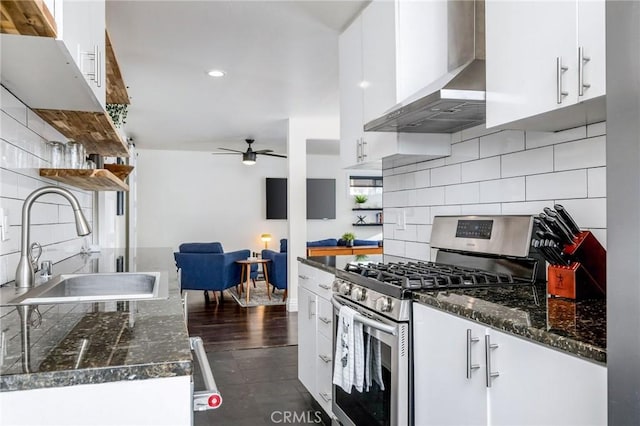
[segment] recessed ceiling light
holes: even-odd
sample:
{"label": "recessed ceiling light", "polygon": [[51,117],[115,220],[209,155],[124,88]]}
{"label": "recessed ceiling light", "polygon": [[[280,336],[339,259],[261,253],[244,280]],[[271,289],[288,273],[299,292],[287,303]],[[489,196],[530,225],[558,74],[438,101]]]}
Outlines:
{"label": "recessed ceiling light", "polygon": [[221,70],[212,70],[208,72],[208,74],[209,76],[218,78],[221,77],[225,76],[225,72]]}
{"label": "recessed ceiling light", "polygon": [[359,87],[364,89],[368,87],[369,87],[370,83],[368,81],[364,80],[359,83]]}

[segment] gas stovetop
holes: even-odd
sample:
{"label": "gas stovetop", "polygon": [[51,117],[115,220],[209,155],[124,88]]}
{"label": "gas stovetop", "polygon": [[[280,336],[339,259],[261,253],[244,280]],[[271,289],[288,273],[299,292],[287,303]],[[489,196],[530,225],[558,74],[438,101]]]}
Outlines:
{"label": "gas stovetop", "polygon": [[405,289],[420,289],[435,290],[469,288],[531,284],[531,282],[504,272],[493,272],[480,269],[432,262],[415,262],[352,264],[347,264],[346,271]]}

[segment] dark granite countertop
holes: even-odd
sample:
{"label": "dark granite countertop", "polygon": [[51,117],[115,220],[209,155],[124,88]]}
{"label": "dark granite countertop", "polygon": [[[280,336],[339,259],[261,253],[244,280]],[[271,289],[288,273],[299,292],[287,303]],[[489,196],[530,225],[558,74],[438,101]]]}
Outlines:
{"label": "dark granite countertop", "polygon": [[[535,304],[531,286],[441,292],[423,291],[414,292],[414,301],[439,309],[536,342],[598,363],[606,364],[606,300],[590,300],[576,301],[560,298],[546,298],[546,288],[537,284],[536,289],[540,304]],[[324,261],[297,257],[300,262],[334,274],[337,266],[327,265]]]}
{"label": "dark granite countertop", "polygon": [[[173,258],[172,250],[168,248],[139,248],[130,262],[126,262],[118,250],[104,250],[99,254],[74,256],[54,266],[54,274],[129,271],[149,272],[156,271],[167,275],[169,284],[169,297],[165,300],[126,302],[74,303],[38,306],[41,320],[35,312],[31,314],[33,325],[28,327],[30,346],[26,358],[22,349],[23,331],[20,326],[20,317],[15,307],[0,307],[0,330],[3,334],[6,349],[0,356],[0,392],[97,383],[190,375],[192,371],[192,358]],[[11,291],[1,287],[0,291]]]}
{"label": "dark granite countertop", "polygon": [[515,288],[499,288],[441,292],[420,290],[414,293],[413,300],[468,319],[480,322],[498,330],[513,334],[598,363],[606,363],[606,299],[576,301],[560,298],[546,298],[546,286],[535,286],[541,304],[535,304],[530,286]]}

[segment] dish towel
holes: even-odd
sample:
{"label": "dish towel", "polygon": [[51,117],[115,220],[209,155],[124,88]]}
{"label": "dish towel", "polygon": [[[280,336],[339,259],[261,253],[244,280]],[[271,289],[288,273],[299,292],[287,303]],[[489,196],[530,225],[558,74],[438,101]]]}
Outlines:
{"label": "dish towel", "polygon": [[339,313],[338,324],[338,328],[336,338],[336,348],[333,377],[333,383],[342,388],[345,392],[350,393],[353,386],[355,386],[358,392],[362,392],[364,384],[364,353],[363,330],[361,323],[354,321],[355,311],[347,306],[341,306]]}
{"label": "dish towel", "polygon": [[377,339],[369,334],[368,333],[365,342],[365,381],[364,390],[368,392],[374,381],[378,384],[380,390],[384,391],[385,389],[382,374],[381,351],[381,342]]}

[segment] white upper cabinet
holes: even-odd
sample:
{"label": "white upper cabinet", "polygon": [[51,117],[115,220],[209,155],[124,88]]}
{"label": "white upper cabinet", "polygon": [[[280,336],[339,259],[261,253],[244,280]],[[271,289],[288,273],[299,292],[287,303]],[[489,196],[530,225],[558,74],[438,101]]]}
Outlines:
{"label": "white upper cabinet", "polygon": [[105,38],[106,18],[105,1],[87,1],[57,0],[55,8],[56,12],[55,16],[58,27],[58,38],[62,40],[100,104],[104,107],[106,103],[105,76],[106,69],[105,64],[105,51],[106,43]]}
{"label": "white upper cabinet", "polygon": [[447,2],[439,0],[427,1],[402,1],[397,2],[397,56],[396,60],[397,84],[397,102],[403,101],[447,73],[448,44],[447,29]]}
{"label": "white upper cabinet", "polygon": [[[416,12],[431,17],[426,11],[434,9],[430,2],[415,2],[374,0],[341,35],[339,41],[339,65],[341,136],[341,163],[344,168],[381,168],[381,158],[400,155],[423,155],[425,159],[448,155],[450,151],[450,139],[442,135],[403,135],[392,132],[364,132],[364,124],[379,117],[396,105],[399,99],[397,89],[403,81],[409,81],[400,76],[400,72],[414,76],[411,87],[428,84],[431,74],[434,80],[446,72],[446,31],[444,41],[444,71],[425,74],[423,65],[431,66],[429,50],[424,41],[422,20],[415,16]],[[438,44],[430,36],[428,46]],[[400,62],[400,51],[404,56],[404,63]],[[404,24],[400,19],[400,13],[404,13]],[[402,30],[405,34],[399,39]]]}
{"label": "white upper cabinet", "polygon": [[[587,0],[542,2],[536,1],[511,1],[487,0],[486,6],[487,128],[513,122],[571,106],[588,99],[604,95],[604,71],[605,67],[604,48],[604,2]],[[579,61],[579,47],[590,60]],[[591,84],[580,95],[583,84]],[[550,123],[550,126],[562,126],[561,120],[559,124]]]}
{"label": "white upper cabinet", "polygon": [[103,112],[105,104],[105,2],[101,0],[89,1],[56,0],[47,2],[47,6],[54,17],[57,29],[57,37],[15,35],[17,34],[0,34],[0,41],[2,45],[0,67],[1,83],[31,109],[40,109]]}

